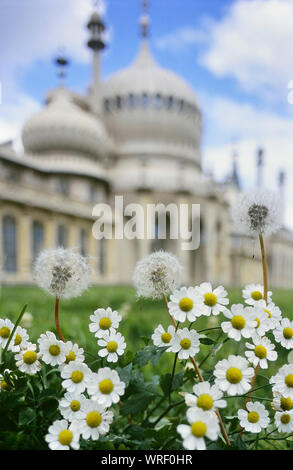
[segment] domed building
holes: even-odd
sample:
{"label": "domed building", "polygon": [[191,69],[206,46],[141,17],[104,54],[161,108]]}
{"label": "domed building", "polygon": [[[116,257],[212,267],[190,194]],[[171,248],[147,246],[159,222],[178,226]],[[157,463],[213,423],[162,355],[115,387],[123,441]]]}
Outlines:
{"label": "domed building", "polygon": [[[201,149],[202,127],[201,111],[195,93],[185,80],[160,66],[151,53],[148,41],[149,19],[145,11],[141,19],[142,38],[138,54],[131,64],[104,81],[100,77],[101,53],[105,46],[103,39],[104,23],[99,14],[95,11],[88,22],[90,36],[88,44],[93,56],[93,78],[89,91],[83,95],[68,90],[62,80],[66,61],[62,56],[57,59],[60,70],[61,85],[47,94],[45,106],[25,122],[22,130],[23,154],[14,152],[11,142],[0,144],[0,274],[5,283],[32,283],[32,265],[40,250],[59,246],[77,248],[84,255],[88,255],[91,263],[94,283],[130,283],[134,267],[138,259],[156,249],[163,248],[176,254],[186,267],[185,282],[193,284],[207,280],[227,285],[238,285],[261,280],[260,260],[257,255],[252,259],[253,241],[233,232],[230,219],[230,204],[240,190],[236,164],[231,179],[223,186],[203,174]],[[293,235],[284,229],[269,245],[269,263],[272,283],[281,287],[292,284]],[[104,229],[113,236],[94,237],[93,228],[97,215],[93,209],[98,203],[100,208],[111,207],[113,217],[107,216]],[[174,218],[174,208],[200,206],[200,213],[187,212],[188,234],[176,233],[178,219]],[[184,250],[181,244],[194,236],[192,231],[200,228],[200,245],[198,249]],[[129,223],[133,223],[132,214],[139,207],[140,211],[135,220],[136,236],[125,237],[121,231]],[[155,208],[153,217],[148,216],[149,207]],[[166,237],[160,234],[162,219]],[[126,213],[121,206],[122,197],[124,207],[128,207]]]}

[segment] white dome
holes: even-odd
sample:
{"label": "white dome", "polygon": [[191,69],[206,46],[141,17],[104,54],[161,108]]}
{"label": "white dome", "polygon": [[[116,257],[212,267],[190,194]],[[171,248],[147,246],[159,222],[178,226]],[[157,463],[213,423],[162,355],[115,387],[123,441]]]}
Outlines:
{"label": "white dome", "polygon": [[51,152],[58,151],[67,151],[75,153],[80,153],[96,157],[104,157],[110,144],[103,123],[82,109],[74,103],[68,91],[60,87],[52,96],[48,106],[33,116],[25,123],[22,133],[22,138],[25,151],[33,153]]}
{"label": "white dome", "polygon": [[118,154],[153,154],[186,157],[200,161],[201,117],[194,93],[187,83],[175,74],[157,65],[150,53],[147,41],[143,40],[139,54],[131,66],[115,74],[106,81],[103,87],[105,114],[105,121],[109,131],[116,143],[118,150]]}

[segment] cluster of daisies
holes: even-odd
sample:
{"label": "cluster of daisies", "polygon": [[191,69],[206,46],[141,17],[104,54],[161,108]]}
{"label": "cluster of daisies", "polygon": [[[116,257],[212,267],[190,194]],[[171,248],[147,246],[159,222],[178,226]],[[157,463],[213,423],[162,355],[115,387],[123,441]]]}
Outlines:
{"label": "cluster of daisies", "polygon": [[[214,371],[214,386],[206,382],[202,382],[194,386],[194,395],[186,394],[185,400],[188,407],[187,416],[188,425],[178,425],[178,432],[182,435],[184,447],[189,450],[205,448],[205,437],[215,441],[220,433],[219,421],[214,410],[227,406],[222,394],[229,396],[245,395],[249,392],[256,367],[267,370],[269,362],[277,360],[275,346],[266,335],[270,331],[277,342],[287,349],[293,349],[293,322],[287,318],[283,318],[280,310],[272,301],[272,293],[268,292],[267,303],[264,299],[264,291],[263,286],[256,284],[247,285],[242,292],[245,304],[235,304],[228,308],[229,301],[225,290],[222,286],[212,289],[211,283],[207,282],[195,287],[183,287],[174,291],[171,295],[168,304],[169,313],[177,323],[177,327],[170,325],[166,331],[161,324],[155,330],[152,336],[153,343],[159,347],[165,347],[167,352],[177,353],[179,359],[185,360],[193,357],[199,352],[201,335],[191,327],[194,321],[201,316],[218,315],[222,313],[226,320],[221,323],[221,329],[230,338],[238,342],[244,337],[245,341],[245,357],[233,355],[216,363]],[[274,396],[275,423],[279,432],[288,433],[293,432],[293,365],[288,364],[282,367],[276,376],[270,379]],[[262,403],[249,401],[246,408],[238,411],[239,424],[244,430],[254,433],[258,433],[270,424],[269,413]],[[191,322],[189,327],[179,328],[180,323]]]}
{"label": "cluster of daisies", "polygon": [[[15,354],[16,365],[21,372],[33,375],[41,371],[42,363],[58,368],[64,393],[59,402],[59,411],[62,418],[57,420],[50,426],[45,439],[51,450],[61,450],[78,449],[80,438],[96,440],[101,436],[107,434],[113,419],[113,412],[108,409],[113,405],[118,403],[125,390],[125,384],[121,381],[117,372],[109,367],[101,367],[97,373],[92,372],[85,362],[84,350],[70,341],[65,342],[58,340],[53,332],[48,331],[40,336],[36,344],[29,342],[29,337],[25,329],[17,327],[8,349]],[[99,309],[91,317],[90,330],[95,331],[98,338],[102,338],[97,342],[101,347],[99,355],[106,358],[108,362],[116,362],[118,357],[124,350],[125,344],[120,335],[110,326],[117,327],[121,319],[117,312],[108,308],[107,310]],[[4,348],[13,330],[14,326],[9,319],[0,320],[0,346]],[[1,380],[1,390],[6,391],[8,387],[3,376]]]}

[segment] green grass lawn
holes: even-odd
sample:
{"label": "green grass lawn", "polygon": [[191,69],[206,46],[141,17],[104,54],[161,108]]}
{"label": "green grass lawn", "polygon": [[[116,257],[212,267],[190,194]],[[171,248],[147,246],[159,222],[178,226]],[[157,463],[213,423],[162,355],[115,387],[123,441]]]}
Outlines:
{"label": "green grass lawn", "polygon": [[[163,301],[154,301],[146,299],[137,300],[135,291],[132,287],[118,286],[102,286],[91,288],[80,297],[70,300],[60,301],[60,321],[63,334],[65,338],[76,342],[87,351],[96,354],[97,350],[96,341],[93,335],[88,330],[89,317],[97,308],[110,306],[122,313],[123,319],[119,329],[126,339],[129,349],[135,351],[144,345],[142,337],[151,335],[155,327],[161,322],[165,328],[170,322],[164,306]],[[3,287],[0,306],[0,316],[3,318],[8,317],[14,322],[24,304],[28,304],[27,310],[33,315],[33,322],[29,331],[31,339],[34,343],[42,332],[49,330],[55,331],[54,318],[54,299],[36,287]],[[293,318],[293,313],[291,307],[293,303],[293,291],[285,290],[276,290],[273,295],[273,300],[281,308],[283,315]],[[243,354],[245,346],[244,340],[240,344],[230,340],[222,348],[217,354],[216,360],[226,356],[230,353]],[[223,314],[218,317],[203,317],[197,320],[193,326],[198,330],[218,326],[223,319]],[[242,302],[241,289],[231,289],[229,292],[230,304]],[[170,367],[168,356],[164,354],[159,364],[160,369]],[[209,350],[208,346],[202,345],[198,359],[199,363]],[[286,361],[287,351],[282,348],[277,348],[282,362]],[[219,329],[209,333],[214,340],[219,334]],[[214,357],[205,364],[213,366],[215,359]]]}

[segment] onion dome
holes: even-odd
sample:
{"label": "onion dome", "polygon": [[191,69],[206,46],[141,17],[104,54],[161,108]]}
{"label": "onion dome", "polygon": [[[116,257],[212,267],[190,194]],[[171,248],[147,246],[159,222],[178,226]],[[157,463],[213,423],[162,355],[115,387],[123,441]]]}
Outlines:
{"label": "onion dome", "polygon": [[107,152],[109,147],[109,139],[105,130],[103,123],[75,104],[69,92],[63,88],[59,88],[54,94],[45,108],[33,116],[25,123],[22,133],[22,139],[25,151],[29,153],[45,153],[59,151],[89,155],[93,157],[99,157],[103,158]]}
{"label": "onion dome", "polygon": [[193,91],[185,81],[174,73],[159,66],[153,58],[150,52],[147,40],[144,36],[139,53],[133,64],[110,77],[105,83],[103,89],[105,120],[108,129],[117,144],[119,155],[134,155],[147,154],[172,156],[176,157],[180,156],[195,160],[200,164],[201,117],[198,105]]}

